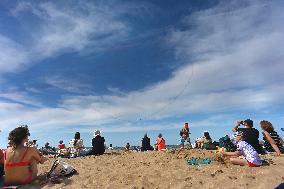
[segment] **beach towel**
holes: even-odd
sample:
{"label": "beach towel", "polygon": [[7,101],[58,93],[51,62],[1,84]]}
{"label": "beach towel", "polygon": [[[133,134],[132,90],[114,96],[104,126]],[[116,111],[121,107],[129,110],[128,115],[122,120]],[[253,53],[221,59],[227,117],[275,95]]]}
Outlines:
{"label": "beach towel", "polygon": [[187,164],[190,165],[206,165],[210,164],[213,160],[210,158],[192,158],[189,160],[187,160]]}

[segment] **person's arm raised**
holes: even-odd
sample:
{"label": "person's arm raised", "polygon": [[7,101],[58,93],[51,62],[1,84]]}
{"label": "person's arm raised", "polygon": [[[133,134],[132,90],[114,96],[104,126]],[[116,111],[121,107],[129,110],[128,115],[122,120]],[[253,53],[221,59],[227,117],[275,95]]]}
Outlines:
{"label": "person's arm raised", "polygon": [[239,127],[241,122],[239,121],[237,121],[233,129],[232,130],[233,132],[237,132],[238,128]]}

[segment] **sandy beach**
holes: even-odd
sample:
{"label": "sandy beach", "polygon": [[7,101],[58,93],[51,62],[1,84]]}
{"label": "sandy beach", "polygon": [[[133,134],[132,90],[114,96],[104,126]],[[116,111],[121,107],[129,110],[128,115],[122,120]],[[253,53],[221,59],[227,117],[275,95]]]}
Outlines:
{"label": "sandy beach", "polygon": [[[109,152],[101,156],[93,156],[71,159],[60,159],[74,166],[79,173],[69,178],[64,178],[61,183],[55,184],[50,183],[40,187],[36,186],[26,186],[23,188],[41,188],[45,189],[74,188],[109,188],[122,189],[127,188],[131,189],[164,188],[173,188],[177,189],[188,188],[232,188],[267,189],[275,187],[284,182],[283,178],[284,174],[284,165],[283,156],[277,157],[270,155],[261,156],[270,162],[270,165],[253,168],[245,166],[245,167],[232,165],[228,163],[224,164],[220,162],[214,161],[208,165],[188,165],[186,160],[193,158],[213,158],[217,156],[214,151],[200,150],[172,150],[161,152],[152,151],[146,152]],[[54,159],[51,159],[39,168],[40,173],[48,171]]]}

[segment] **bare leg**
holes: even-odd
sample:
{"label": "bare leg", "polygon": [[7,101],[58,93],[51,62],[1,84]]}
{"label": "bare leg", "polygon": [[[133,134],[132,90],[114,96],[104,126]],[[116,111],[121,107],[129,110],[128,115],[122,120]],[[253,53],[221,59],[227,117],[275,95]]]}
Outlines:
{"label": "bare leg", "polygon": [[239,165],[243,166],[248,164],[247,161],[248,160],[236,158],[230,158],[230,162],[235,165]]}
{"label": "bare leg", "polygon": [[38,162],[34,160],[31,160],[31,165],[32,177],[33,179],[37,176],[38,172],[37,166]]}

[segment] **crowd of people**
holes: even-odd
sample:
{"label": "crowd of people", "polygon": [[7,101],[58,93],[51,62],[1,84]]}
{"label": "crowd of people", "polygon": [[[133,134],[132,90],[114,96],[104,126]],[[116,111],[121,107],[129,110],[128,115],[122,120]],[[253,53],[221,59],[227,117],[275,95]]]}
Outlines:
{"label": "crowd of people", "polygon": [[[30,134],[27,126],[20,126],[10,132],[8,138],[9,141],[8,146],[4,153],[0,149],[0,178],[5,174],[5,182],[7,185],[14,184],[26,184],[31,182],[36,177],[38,172],[37,167],[38,163],[44,163],[47,159],[46,155],[55,155],[55,157],[66,157],[70,158],[91,155],[100,155],[104,154],[106,150],[105,143],[105,138],[101,136],[100,130],[95,130],[92,141],[92,148],[88,151],[84,150],[84,144],[79,132],[76,132],[74,137],[69,143],[69,148],[64,144],[63,140],[59,140],[58,148],[52,147],[47,143],[39,151],[36,139],[29,143],[29,138]],[[208,131],[204,131],[203,136],[194,140],[194,144],[191,144],[189,126],[186,122],[179,133],[180,137],[180,142],[179,147],[181,150],[185,148],[187,143],[189,149],[196,148],[211,150],[215,150],[219,147],[223,147],[221,153],[223,157],[238,156],[244,156],[244,159],[238,158],[230,158],[230,162],[237,165],[260,166],[262,162],[259,154],[272,153],[279,155],[284,153],[284,142],[275,130],[272,124],[268,121],[264,120],[259,123],[262,130],[264,144],[262,146],[259,141],[259,131],[253,127],[253,121],[249,119],[242,121],[237,121],[232,130],[235,134],[233,138],[229,138],[227,141],[222,138],[217,142],[213,142],[211,137]],[[155,143],[152,147],[150,138],[145,134],[141,142],[141,148],[135,150],[144,151],[151,151],[153,150],[162,151],[166,150],[166,141],[161,133],[159,133]],[[131,147],[128,141],[125,147],[125,151],[130,151]],[[112,145],[111,145],[109,149],[113,149]]]}

